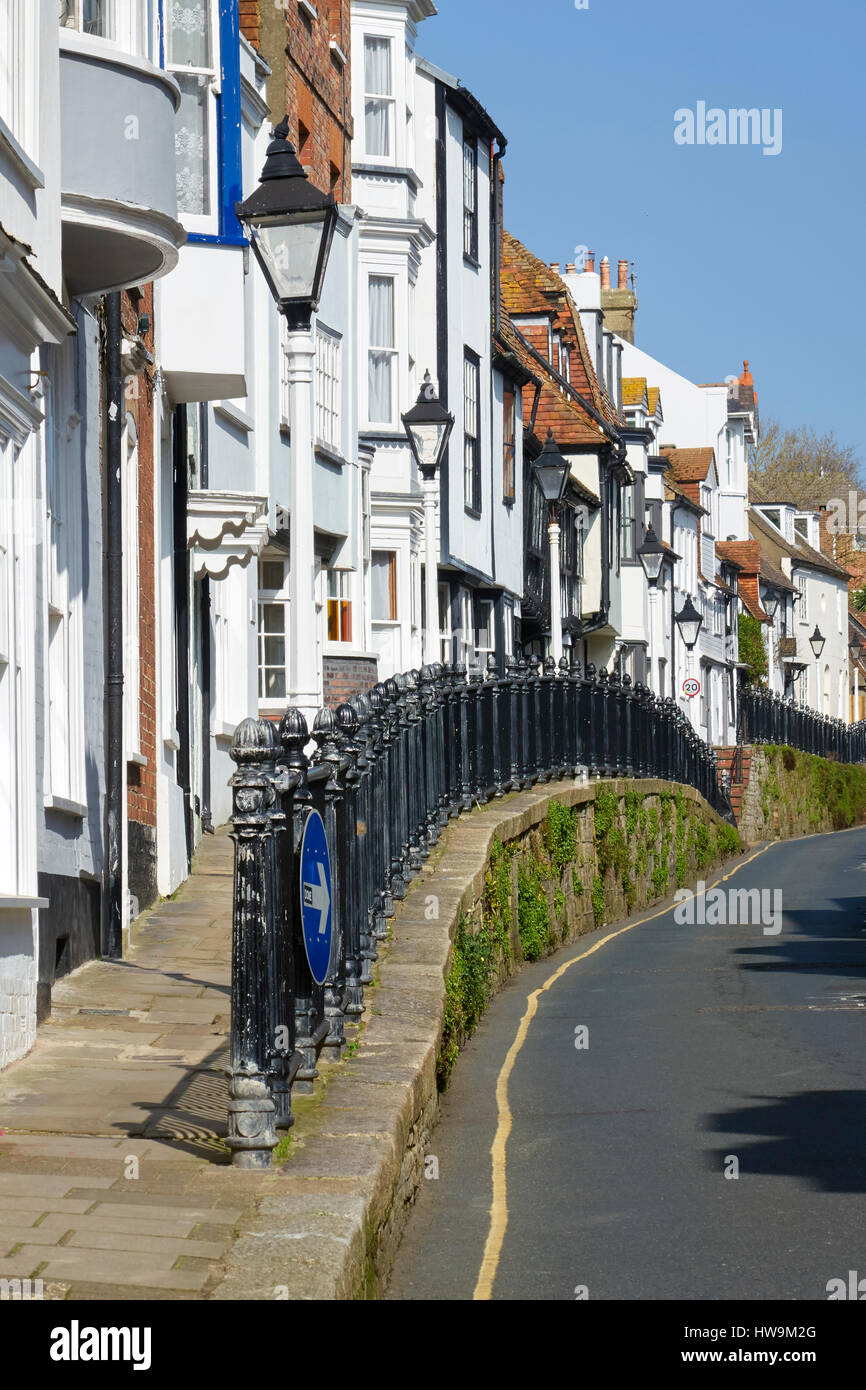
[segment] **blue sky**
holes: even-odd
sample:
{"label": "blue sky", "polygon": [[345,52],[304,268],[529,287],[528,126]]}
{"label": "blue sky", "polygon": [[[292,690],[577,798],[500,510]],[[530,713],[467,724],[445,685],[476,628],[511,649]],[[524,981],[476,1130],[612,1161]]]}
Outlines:
{"label": "blue sky", "polygon": [[[866,204],[866,105],[864,98],[865,0],[729,0],[716,6],[703,0],[589,0],[589,9],[577,10],[570,0],[437,0],[439,15],[420,25],[418,51],[461,79],[486,106],[507,136],[506,225],[544,260],[567,262],[581,243],[601,255],[635,261],[639,302],[636,343],[695,381],[722,380],[749,357],[763,416],[835,431],[866,460],[862,349]],[[701,102],[722,108],[782,108],[783,143],[776,158],[753,146],[678,146],[674,141],[674,112]]]}

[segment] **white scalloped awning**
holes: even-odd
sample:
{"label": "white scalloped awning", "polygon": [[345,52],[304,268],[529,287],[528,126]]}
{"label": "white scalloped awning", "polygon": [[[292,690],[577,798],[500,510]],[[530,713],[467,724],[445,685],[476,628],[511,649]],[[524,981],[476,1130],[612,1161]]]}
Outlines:
{"label": "white scalloped awning", "polygon": [[193,570],[196,578],[207,576],[215,580],[223,579],[234,564],[244,567],[261,552],[268,539],[267,498],[256,495],[208,490],[191,490],[188,496],[188,544],[193,556]]}

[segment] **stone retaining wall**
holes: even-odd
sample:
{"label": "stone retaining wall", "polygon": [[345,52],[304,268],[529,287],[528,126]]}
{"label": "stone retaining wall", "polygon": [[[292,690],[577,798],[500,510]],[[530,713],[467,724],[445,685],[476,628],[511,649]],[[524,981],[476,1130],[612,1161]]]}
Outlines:
{"label": "stone retaining wall", "polygon": [[[368,990],[365,1017],[342,1062],[326,1066],[315,1096],[295,1098],[296,1121],[285,1162],[274,1174],[227,1257],[223,1280],[212,1296],[218,1299],[340,1299],[377,1297],[385,1285],[424,1170],[424,1158],[438,1115],[439,1089],[464,1038],[499,985],[526,958],[535,959],[704,875],[737,848],[736,835],[694,790],[654,781],[556,785],[510,796],[465,815],[450,825],[396,914],[388,943],[381,943],[376,985]],[[469,991],[460,965],[473,954],[487,963]]]}

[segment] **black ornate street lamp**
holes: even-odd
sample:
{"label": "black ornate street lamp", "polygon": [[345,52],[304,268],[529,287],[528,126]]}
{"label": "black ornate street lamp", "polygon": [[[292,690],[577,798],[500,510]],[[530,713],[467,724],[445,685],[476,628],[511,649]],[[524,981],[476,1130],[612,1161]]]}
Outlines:
{"label": "black ornate street lamp", "polygon": [[292,331],[309,328],[312,315],[318,306],[338,213],[334,196],[322,193],[311,184],[288,138],[288,119],[287,115],[274,130],[258,188],[242,203],[236,204],[236,214],[246,231],[275,301]]}
{"label": "black ornate street lamp", "polygon": [[816,660],[820,660],[825,644],[826,640],[817,625],[809,641]]}
{"label": "black ornate street lamp", "polygon": [[443,460],[455,421],[453,415],[442,406],[428,370],[425,375],[416,405],[402,416],[402,421],[414,458],[425,481],[434,481],[439,467]]}
{"label": "black ornate street lamp", "polygon": [[549,522],[548,531],[550,551],[550,610],[551,638],[549,654],[558,666],[563,654],[562,635],[562,602],[560,548],[561,533],[556,510],[566,491],[570,475],[570,464],[559,451],[550,428],[542,452],[533,463],[533,472],[549,510]]}
{"label": "black ornate street lamp", "polygon": [[703,623],[703,618],[694,606],[691,596],[687,596],[683,607],[679,613],[675,614],[675,621],[679,629],[681,637],[688,651],[692,651],[696,645]]}
{"label": "black ornate street lamp", "polygon": [[430,666],[439,660],[438,558],[436,551],[436,530],[437,472],[444,459],[455,421],[453,415],[442,406],[428,370],[425,375],[416,405],[401,417],[411,450],[423,479],[425,524],[425,607],[424,662]]}
{"label": "black ornate street lamp", "polygon": [[777,591],[771,588],[767,588],[762,591],[761,599],[762,606],[765,612],[772,622],[775,618],[779,605],[780,597]]}
{"label": "black ornate street lamp", "polygon": [[665,548],[657,536],[651,523],[647,529],[644,541],[637,548],[636,552],[644,571],[649,584],[653,589],[657,586],[665,556]]}
{"label": "black ornate street lamp", "polygon": [[550,428],[542,452],[533,464],[533,471],[545,500],[550,506],[555,507],[563,498],[570,474],[570,465],[559,452],[552,430]]}

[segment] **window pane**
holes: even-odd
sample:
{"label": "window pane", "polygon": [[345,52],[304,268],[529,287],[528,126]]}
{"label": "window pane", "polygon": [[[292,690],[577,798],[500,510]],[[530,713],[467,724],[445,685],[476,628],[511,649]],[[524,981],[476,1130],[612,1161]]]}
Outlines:
{"label": "window pane", "polygon": [[166,29],[167,62],[171,65],[181,65],[199,68],[212,69],[210,14],[211,0],[167,0]]}
{"label": "window pane", "polygon": [[209,119],[209,80],[205,77],[177,72],[175,76],[181,91],[181,102],[176,117],[175,141],[177,198],[179,212],[195,215],[209,215],[211,210],[210,182]]}
{"label": "window pane", "polygon": [[264,637],[264,657],[266,666],[285,666],[285,637]]}
{"label": "window pane", "polygon": [[366,37],[364,42],[365,52],[365,91],[366,95],[393,96],[391,66],[391,41],[386,38]]}
{"label": "window pane", "polygon": [[270,670],[265,672],[265,689],[266,697],[272,699],[286,699],[286,683],[285,672],[281,670]]}
{"label": "window pane", "polygon": [[371,566],[371,608],[373,621],[397,621],[394,587],[395,555],[391,552],[373,552]]}
{"label": "window pane", "polygon": [[391,99],[366,98],[365,104],[366,151],[369,155],[381,157],[390,157],[390,123],[392,104]]}
{"label": "window pane", "polygon": [[113,0],[82,0],[82,28],[83,32],[105,38],[115,38],[113,22]]}
{"label": "window pane", "polygon": [[386,348],[394,348],[394,277],[373,275],[369,280],[369,342],[371,347]]}
{"label": "window pane", "polygon": [[261,565],[260,586],[263,590],[278,591],[282,589],[284,580],[284,567],[282,561],[263,561]]}
{"label": "window pane", "polygon": [[390,352],[373,352],[369,353],[369,418],[372,423],[389,423],[391,419],[392,377],[392,356]]}
{"label": "window pane", "polygon": [[263,632],[269,634],[285,634],[285,607],[281,604],[267,604],[262,606]]}

